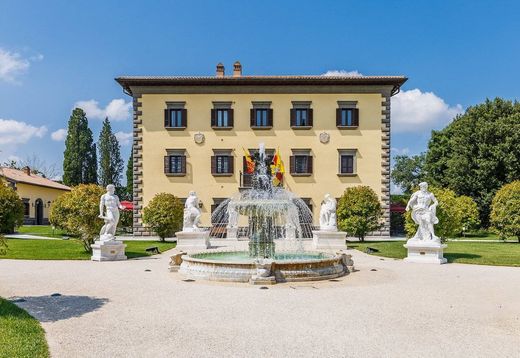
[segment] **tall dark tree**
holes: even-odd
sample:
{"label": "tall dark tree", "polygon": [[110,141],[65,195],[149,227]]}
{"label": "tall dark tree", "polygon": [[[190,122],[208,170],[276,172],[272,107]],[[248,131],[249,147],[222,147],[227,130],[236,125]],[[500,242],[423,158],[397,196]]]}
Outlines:
{"label": "tall dark tree", "polygon": [[116,137],[113,133],[108,118],[105,118],[100,134],[98,143],[99,157],[99,184],[105,186],[109,184],[113,184],[117,187],[121,187],[121,180],[124,164],[120,154],[120,146]]}
{"label": "tall dark tree", "polygon": [[126,177],[127,180],[126,189],[127,198],[132,199],[133,195],[133,148],[132,146],[131,154],[127,164]]}
{"label": "tall dark tree", "polygon": [[69,119],[67,136],[65,146],[63,165],[63,182],[67,185],[71,186],[83,183],[87,184],[92,183],[97,183],[97,166],[96,147],[93,141],[93,137],[92,132],[88,126],[88,120],[84,111],[79,108],[75,108],[72,113]]}
{"label": "tall dark tree", "polygon": [[479,208],[481,221],[483,225],[487,226],[489,222],[490,204],[497,190],[504,185],[520,178],[520,103],[497,98],[469,108],[464,114],[456,117],[453,122],[441,131],[434,132],[428,146],[425,168],[431,181],[439,186],[448,187],[460,195],[467,195],[475,200]]}
{"label": "tall dark tree", "polygon": [[391,177],[394,183],[400,187],[405,194],[410,194],[413,188],[415,187],[425,178],[426,174],[424,170],[425,155],[423,152],[422,154],[410,157],[403,155],[399,155],[394,158],[395,162],[394,166],[392,169]]}

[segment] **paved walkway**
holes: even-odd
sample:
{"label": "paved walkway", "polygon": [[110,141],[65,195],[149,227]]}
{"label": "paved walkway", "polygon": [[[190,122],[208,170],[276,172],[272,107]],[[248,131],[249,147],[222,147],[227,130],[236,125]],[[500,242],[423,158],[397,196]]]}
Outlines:
{"label": "paved walkway", "polygon": [[419,357],[520,357],[520,268],[449,264],[440,266],[403,263],[399,260],[382,259],[351,250],[358,271],[336,281],[295,284],[278,284],[266,290],[246,284],[223,284],[203,282],[185,282],[179,273],[168,273],[168,253],[152,257],[122,262],[0,260],[0,297],[18,297],[18,304],[39,319],[44,327],[53,357]]}

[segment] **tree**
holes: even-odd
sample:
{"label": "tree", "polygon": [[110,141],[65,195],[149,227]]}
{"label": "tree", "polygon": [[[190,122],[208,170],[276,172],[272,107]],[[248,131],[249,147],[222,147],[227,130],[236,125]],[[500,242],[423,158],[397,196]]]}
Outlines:
{"label": "tree", "polygon": [[461,213],[461,233],[464,234],[465,232],[478,229],[480,224],[478,208],[476,202],[471,198],[465,195],[457,197],[457,205]]}
{"label": "tree", "polygon": [[382,211],[380,202],[375,192],[369,186],[356,186],[358,187],[347,188],[339,201],[337,212],[338,214],[338,225],[340,229],[345,231],[351,236],[357,237],[360,241],[364,241],[365,236],[370,232],[377,230],[381,227],[381,219]]}
{"label": "tree", "polygon": [[8,247],[7,242],[5,238],[1,233],[0,235],[0,255],[5,255],[7,252]]}
{"label": "tree", "polygon": [[84,111],[79,108],[75,108],[72,113],[69,119],[67,137],[65,143],[65,147],[63,165],[63,183],[70,186],[81,184],[97,183],[97,162],[96,147],[93,141],[93,137],[92,132],[88,126],[88,120]]}
{"label": "tree", "polygon": [[[429,189],[435,196],[439,203],[436,211],[436,215],[439,220],[439,223],[435,225],[435,234],[441,238],[445,239],[450,237],[454,237],[462,232],[462,221],[463,219],[459,199],[453,190],[438,188],[430,186]],[[408,238],[414,236],[417,230],[417,226],[411,217],[411,211],[407,211],[405,218],[405,229]]]}
{"label": "tree", "polygon": [[491,223],[494,231],[498,233],[502,239],[506,239],[508,237],[516,237],[520,244],[520,180],[517,180],[509,184],[505,185],[499,190],[497,192],[492,202],[491,219]]}
{"label": "tree", "polygon": [[31,156],[28,156],[24,159],[19,161],[13,160],[8,161],[10,162],[4,162],[3,166],[6,167],[19,170],[23,170],[25,167],[29,167],[32,174],[40,175],[46,178],[52,179],[58,176],[58,170],[55,164],[51,164],[49,165],[43,160],[38,157],[34,152]]}
{"label": "tree", "polygon": [[15,190],[14,190],[9,186],[5,184],[3,180],[0,179],[0,233],[12,233],[16,227],[23,224],[24,212],[24,206],[22,201],[19,197]]}
{"label": "tree", "polygon": [[133,148],[132,146],[131,154],[127,164],[126,177],[127,180],[126,187],[127,196],[131,201],[133,197]]}
{"label": "tree", "polygon": [[91,246],[103,225],[103,221],[98,218],[99,212],[99,202],[100,198],[104,193],[104,189],[97,185],[93,184],[82,184],[73,187],[71,191],[61,195],[56,199],[51,208],[49,218],[52,225],[66,230],[68,234],[78,237],[82,242],[87,253],[91,251]]}
{"label": "tree", "polygon": [[180,200],[172,194],[166,193],[160,193],[155,195],[153,199],[149,203],[143,210],[143,222],[149,226],[160,237],[163,242],[166,237],[171,237],[182,228],[183,218],[183,206]]}
{"label": "tree", "polygon": [[486,227],[489,223],[489,218],[491,202],[497,190],[505,184],[520,178],[520,125],[520,103],[508,101],[497,98],[469,108],[463,115],[459,115],[447,127],[440,131],[434,131],[428,146],[425,168],[432,183],[440,187],[446,187],[453,190],[459,195],[465,195],[471,197],[477,204],[480,214],[480,220]]}
{"label": "tree", "polygon": [[124,164],[120,154],[120,146],[116,137],[112,132],[111,126],[108,118],[105,118],[100,134],[98,143],[99,155],[99,172],[98,179],[101,186],[105,187],[109,184],[113,184],[117,187],[121,187],[121,178]]}
{"label": "tree", "polygon": [[391,177],[394,183],[400,187],[404,193],[410,194],[412,188],[416,187],[420,182],[424,180],[425,176],[424,163],[425,165],[425,154],[423,153],[419,155],[409,157],[405,155],[399,155],[394,158],[395,164],[393,168],[392,167]]}

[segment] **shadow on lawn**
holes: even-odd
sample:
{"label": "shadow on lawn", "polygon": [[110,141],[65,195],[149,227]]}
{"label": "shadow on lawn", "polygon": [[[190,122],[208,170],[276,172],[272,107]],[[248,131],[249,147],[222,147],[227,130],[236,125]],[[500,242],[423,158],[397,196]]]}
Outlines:
{"label": "shadow on lawn", "polygon": [[449,263],[454,262],[454,260],[461,259],[474,259],[483,257],[480,255],[465,253],[444,253],[444,257],[448,260]]}
{"label": "shadow on lawn", "polygon": [[64,296],[57,294],[47,296],[21,297],[11,298],[11,302],[15,303],[21,308],[29,312],[35,318],[41,322],[53,322],[80,316],[98,309],[108,302],[109,299],[84,296]]}

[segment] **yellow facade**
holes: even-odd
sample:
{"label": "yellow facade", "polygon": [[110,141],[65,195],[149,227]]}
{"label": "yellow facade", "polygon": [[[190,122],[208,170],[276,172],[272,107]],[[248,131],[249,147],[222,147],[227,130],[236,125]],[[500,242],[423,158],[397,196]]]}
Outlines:
{"label": "yellow facade", "polygon": [[[32,224],[47,224],[48,222],[50,208],[55,200],[61,195],[68,191],[64,190],[23,183],[16,183],[16,192],[23,201],[27,203],[29,207],[29,211],[25,218],[25,223]],[[40,204],[37,200],[41,200],[42,210],[42,223],[37,223],[37,209]]]}

